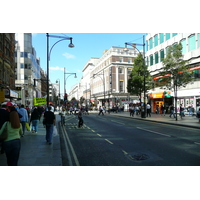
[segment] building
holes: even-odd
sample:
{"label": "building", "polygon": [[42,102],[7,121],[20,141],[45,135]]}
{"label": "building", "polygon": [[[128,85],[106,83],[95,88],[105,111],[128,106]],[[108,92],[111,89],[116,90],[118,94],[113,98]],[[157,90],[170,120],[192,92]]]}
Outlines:
{"label": "building", "polygon": [[18,98],[18,94],[14,91],[15,89],[15,61],[14,57],[15,47],[15,34],[13,33],[0,33],[0,102],[9,101],[14,101]]}
{"label": "building", "polygon": [[124,47],[114,47],[114,46],[104,52],[102,56],[95,65],[93,69],[90,74],[91,100],[99,103],[98,106],[102,105],[108,107],[119,106],[128,109],[129,103],[139,100],[139,97],[135,96],[129,94],[127,90],[127,85],[130,73],[131,73],[133,65],[133,61],[135,57],[137,57],[138,52],[132,48],[128,48],[128,51],[124,51]]}
{"label": "building", "polygon": [[[190,70],[194,70],[195,74],[195,81],[189,84],[184,88],[179,88],[177,95],[177,109],[182,103],[185,108],[193,107],[196,112],[200,107],[200,33],[151,33],[146,36],[146,61],[148,66],[148,70],[150,71],[154,78],[154,80],[159,79],[159,75],[156,70],[163,68],[162,59],[166,57],[167,48],[171,45],[175,45],[175,44],[180,42],[183,47],[182,52],[184,60],[188,60],[190,65]],[[159,88],[154,88],[153,90],[149,91],[148,95],[152,108],[155,113],[155,106],[163,104],[167,107],[174,102],[174,95],[173,91],[165,91]]]}
{"label": "building", "polygon": [[[20,99],[17,103],[27,105],[31,107],[34,105],[33,100],[33,98],[37,97],[41,97],[40,65],[40,59],[36,56],[36,52],[33,46],[32,45],[32,34],[30,33],[16,33],[15,36],[16,36],[15,53],[16,70],[15,77],[15,84],[18,90],[19,95]],[[36,82],[34,83],[34,78]]]}

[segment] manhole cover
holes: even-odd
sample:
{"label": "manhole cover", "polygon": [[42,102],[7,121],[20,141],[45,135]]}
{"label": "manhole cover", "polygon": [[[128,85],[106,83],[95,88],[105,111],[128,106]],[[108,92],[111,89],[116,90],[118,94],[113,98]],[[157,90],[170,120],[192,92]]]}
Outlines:
{"label": "manhole cover", "polygon": [[132,156],[134,160],[141,161],[141,160],[145,160],[149,158],[149,156],[145,154],[136,154],[138,155],[134,155]]}

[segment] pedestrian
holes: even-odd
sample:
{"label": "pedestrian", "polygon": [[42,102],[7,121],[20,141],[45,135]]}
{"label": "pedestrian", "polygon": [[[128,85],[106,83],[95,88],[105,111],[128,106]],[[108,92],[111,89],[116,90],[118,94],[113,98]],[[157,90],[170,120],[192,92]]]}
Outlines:
{"label": "pedestrian", "polygon": [[55,114],[51,111],[51,106],[49,106],[48,109],[49,110],[44,113],[44,118],[46,130],[46,138],[47,144],[48,142],[50,146],[52,143],[52,141],[53,129],[56,124]]}
{"label": "pedestrian", "polygon": [[27,122],[29,121],[27,111],[24,107],[23,103],[18,111],[19,114],[23,116],[20,118],[20,121],[22,125],[23,135],[22,135],[23,137],[25,133],[26,123]]}
{"label": "pedestrian", "polygon": [[78,121],[79,119],[78,126],[79,128],[83,126],[83,122],[82,113],[82,109],[80,109],[78,113]]}
{"label": "pedestrian", "polygon": [[180,104],[180,116],[181,120],[183,116],[184,118],[184,108],[182,104]]}
{"label": "pedestrian", "polygon": [[6,127],[8,136],[3,142],[3,148],[6,154],[7,160],[7,165],[10,166],[17,166],[21,147],[20,136],[21,135],[23,134],[22,129],[22,125],[20,124],[20,120],[17,111],[11,111],[9,115],[9,121],[4,123],[1,129],[0,130],[0,136]]}
{"label": "pedestrian", "polygon": [[33,134],[35,132],[37,135],[38,131],[38,127],[40,116],[40,115],[39,111],[37,107],[36,106],[31,114],[30,121],[31,124],[32,122],[31,130]]}
{"label": "pedestrian", "polygon": [[148,116],[151,117],[151,107],[149,103],[148,102],[146,106],[147,112],[147,118]]}
{"label": "pedestrian", "polygon": [[170,119],[172,114],[173,115],[175,119],[174,109],[174,105],[172,104],[170,107],[170,117],[169,115]]}
{"label": "pedestrian", "polygon": [[102,114],[103,115],[104,115],[103,111],[103,107],[101,105],[99,108],[99,114],[98,115]]}
{"label": "pedestrian", "polygon": [[160,106],[156,105],[156,114],[159,114],[159,107]]}
{"label": "pedestrian", "polygon": [[[7,105],[3,104],[2,105],[0,109],[0,130],[1,128],[6,121],[9,121],[9,115],[10,113],[7,109]],[[4,153],[2,142],[0,142],[0,150],[1,154]]]}
{"label": "pedestrian", "polygon": [[70,110],[70,115],[73,114],[73,107],[71,105]]}

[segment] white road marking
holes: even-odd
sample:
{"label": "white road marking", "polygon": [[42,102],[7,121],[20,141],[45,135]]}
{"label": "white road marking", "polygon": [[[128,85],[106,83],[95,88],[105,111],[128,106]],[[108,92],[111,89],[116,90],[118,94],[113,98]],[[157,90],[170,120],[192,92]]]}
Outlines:
{"label": "white road marking", "polygon": [[135,127],[137,128],[141,130],[142,130],[153,133],[164,136],[168,137],[172,137],[169,135],[165,134],[153,131],[146,129],[141,128],[139,127]]}
{"label": "white road marking", "polygon": [[200,143],[196,142],[194,142],[195,144],[200,145]]}
{"label": "white road marking", "polygon": [[107,139],[105,139],[108,143],[113,144],[112,142]]}
{"label": "white road marking", "polygon": [[96,134],[100,137],[102,137],[102,135],[98,134]]}
{"label": "white road marking", "polygon": [[125,125],[125,123],[123,123],[113,120],[110,121],[120,124]]}

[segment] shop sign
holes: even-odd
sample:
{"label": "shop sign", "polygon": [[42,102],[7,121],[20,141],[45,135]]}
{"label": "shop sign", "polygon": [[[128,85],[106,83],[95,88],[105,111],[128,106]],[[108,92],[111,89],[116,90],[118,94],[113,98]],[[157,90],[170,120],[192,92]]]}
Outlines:
{"label": "shop sign", "polygon": [[150,99],[163,98],[164,98],[164,92],[160,92],[162,93],[150,93],[149,98],[150,96]]}
{"label": "shop sign", "polygon": [[42,97],[38,98],[34,98],[34,105],[42,105],[46,104],[46,97]]}

